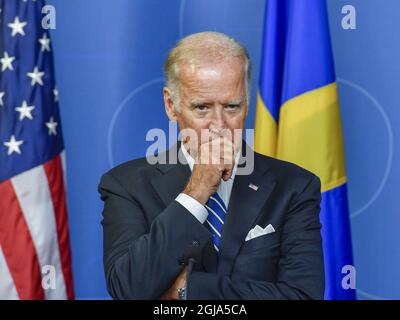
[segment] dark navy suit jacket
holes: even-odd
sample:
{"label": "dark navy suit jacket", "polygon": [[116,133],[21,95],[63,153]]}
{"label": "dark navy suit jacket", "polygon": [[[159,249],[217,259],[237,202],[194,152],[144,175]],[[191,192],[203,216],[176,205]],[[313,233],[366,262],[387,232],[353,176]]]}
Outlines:
{"label": "dark navy suit jacket", "polygon": [[[236,175],[221,238],[220,251],[217,256],[212,244],[212,232],[174,199],[184,188],[191,174],[189,166],[181,164],[161,164],[151,165],[143,158],[123,163],[102,176],[99,188],[104,205],[102,226],[104,231],[104,266],[108,291],[114,299],[157,299],[170,287],[181,271],[187,257],[193,256],[197,264],[188,278],[187,299],[323,299],[324,289],[324,270],[319,218],[320,206],[320,181],[315,175],[293,164],[281,161],[255,153],[253,174],[247,175]],[[271,223],[276,232],[245,241],[247,233],[257,225],[264,227]],[[250,187],[249,183],[258,186],[257,192]]]}

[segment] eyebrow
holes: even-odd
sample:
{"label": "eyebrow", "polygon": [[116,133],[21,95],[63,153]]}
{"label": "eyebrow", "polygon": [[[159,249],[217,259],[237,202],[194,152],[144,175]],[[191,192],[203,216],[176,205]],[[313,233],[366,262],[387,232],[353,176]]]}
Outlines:
{"label": "eyebrow", "polygon": [[[212,103],[206,100],[195,100],[190,103],[191,106],[208,105],[212,104]],[[224,105],[241,105],[243,103],[244,99],[243,98],[239,100],[232,100],[228,102],[223,104]]]}
{"label": "eyebrow", "polygon": [[209,102],[205,101],[197,100],[193,100],[195,101],[191,101],[190,104],[191,106],[195,106],[207,104],[211,104]]}
{"label": "eyebrow", "polygon": [[241,105],[243,103],[244,99],[239,99],[241,100],[233,100],[227,103],[226,105]]}

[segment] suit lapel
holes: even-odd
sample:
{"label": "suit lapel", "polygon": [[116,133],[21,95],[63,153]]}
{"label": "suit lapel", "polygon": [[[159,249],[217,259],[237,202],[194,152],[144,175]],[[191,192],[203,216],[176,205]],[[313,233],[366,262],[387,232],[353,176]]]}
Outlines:
{"label": "suit lapel", "polygon": [[[178,160],[178,164],[157,164],[157,169],[161,171],[163,174],[155,178],[151,182],[153,187],[163,202],[166,207],[181,193],[189,179],[191,172],[188,164],[181,164]],[[167,153],[166,158],[169,162],[171,152],[181,152],[180,148],[180,144],[178,143],[171,148]]]}
{"label": "suit lapel", "polygon": [[189,178],[190,174],[190,168],[186,165],[179,164],[173,165],[174,167],[169,169],[165,174],[158,177],[152,180],[151,182],[155,190],[163,202],[166,207],[181,193],[185,186]]}
{"label": "suit lapel", "polygon": [[[179,164],[158,164],[157,167],[163,174],[155,178],[151,182],[153,187],[161,199],[165,206],[168,206],[183,190],[189,178],[191,173],[189,165]],[[210,230],[210,241],[204,246],[202,254],[203,256],[201,263],[207,272],[216,272],[217,268],[217,258],[215,250],[212,243],[211,232]],[[207,228],[206,223],[203,227]],[[178,152],[181,152],[180,148]]]}
{"label": "suit lapel", "polygon": [[[238,253],[240,248],[244,242],[247,234],[252,227],[275,186],[274,173],[265,168],[260,168],[249,175],[239,175],[235,177],[224,226],[221,237],[221,244],[219,264],[218,268],[220,272],[227,274],[231,273],[232,263]],[[249,187],[250,183],[258,186],[257,192]]]}

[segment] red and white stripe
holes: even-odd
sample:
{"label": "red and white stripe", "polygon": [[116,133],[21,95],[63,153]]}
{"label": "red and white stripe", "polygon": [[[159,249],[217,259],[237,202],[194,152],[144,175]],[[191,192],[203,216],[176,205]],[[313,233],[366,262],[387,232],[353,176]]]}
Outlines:
{"label": "red and white stripe", "polygon": [[[73,290],[70,249],[64,184],[63,153],[44,164],[24,172],[0,184],[0,299],[73,299],[74,295]],[[48,275],[45,266],[52,266],[55,271],[55,289],[45,289],[42,285],[42,277]]]}

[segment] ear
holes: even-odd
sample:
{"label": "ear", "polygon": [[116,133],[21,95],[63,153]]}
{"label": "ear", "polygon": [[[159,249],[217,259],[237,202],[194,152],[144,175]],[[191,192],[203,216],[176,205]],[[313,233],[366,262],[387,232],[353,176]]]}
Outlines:
{"label": "ear", "polygon": [[165,110],[168,117],[170,121],[177,121],[177,113],[174,106],[174,103],[171,96],[171,92],[169,88],[168,87],[164,87],[163,90],[163,94]]}

